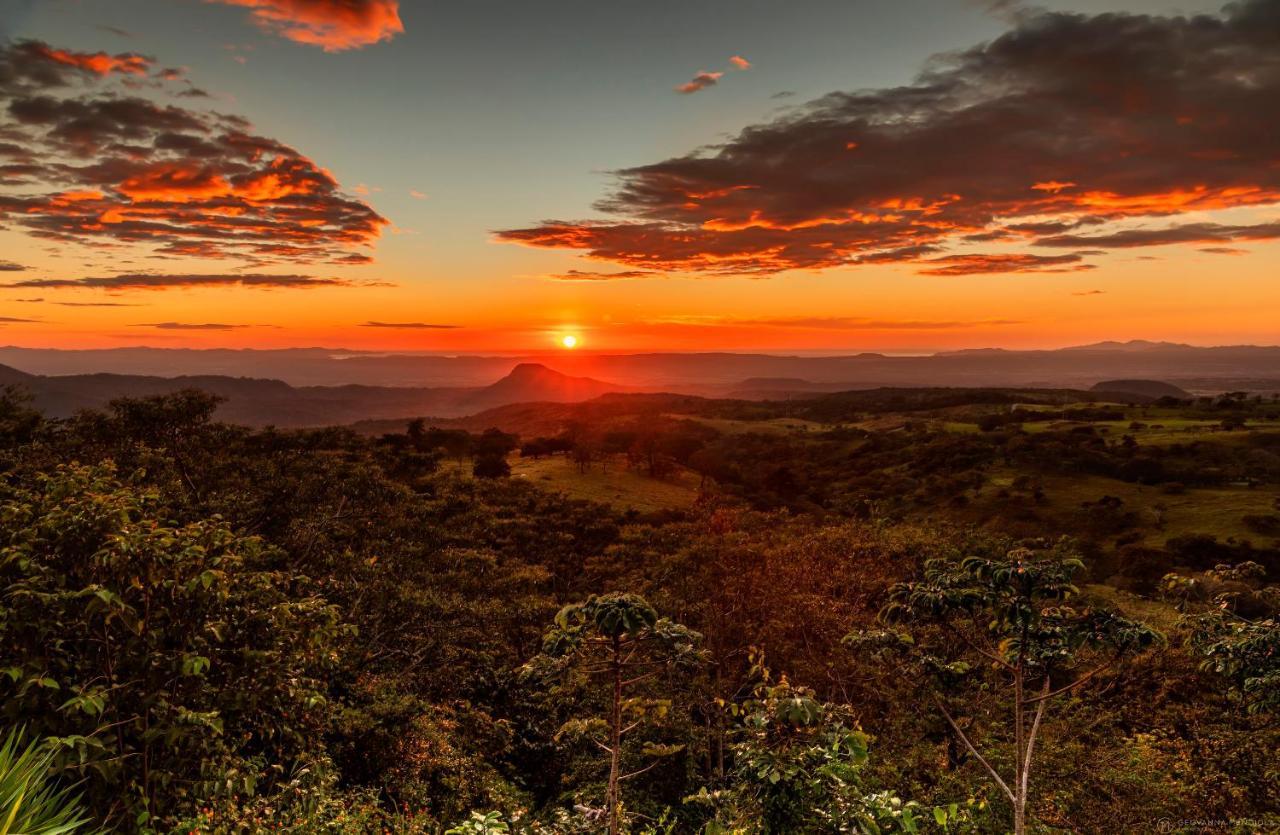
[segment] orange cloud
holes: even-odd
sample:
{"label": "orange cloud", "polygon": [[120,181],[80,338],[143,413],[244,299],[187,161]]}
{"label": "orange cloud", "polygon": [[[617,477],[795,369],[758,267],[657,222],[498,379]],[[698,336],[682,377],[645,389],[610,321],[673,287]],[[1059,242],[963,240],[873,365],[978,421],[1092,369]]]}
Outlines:
{"label": "orange cloud", "polygon": [[[0,99],[8,100],[6,134],[23,153],[21,165],[0,167],[0,182],[20,187],[0,191],[0,218],[36,237],[56,242],[90,245],[139,244],[158,257],[245,258],[251,263],[287,261],[363,264],[371,260],[367,254],[351,251],[374,243],[387,222],[366,203],[343,192],[332,174],[288,145],[253,133],[248,122],[237,116],[185,108],[119,92],[104,84],[92,61],[59,58],[70,53],[33,42],[0,47]],[[72,85],[68,73],[90,87]]]}
{"label": "orange cloud", "polygon": [[744,71],[750,69],[752,66],[751,62],[739,55],[735,55],[729,58],[730,63],[737,69]]}
{"label": "orange cloud", "polygon": [[139,76],[146,76],[152,64],[151,59],[132,53],[123,53],[113,56],[104,52],[86,53],[53,48],[41,42],[27,42],[25,48],[28,54],[34,58],[41,59],[65,66],[90,72],[99,76],[106,76],[114,73]]}
{"label": "orange cloud", "polygon": [[391,39],[405,30],[399,15],[399,0],[205,0],[211,2],[250,8],[250,16],[256,24],[267,31],[298,43],[318,46],[329,52],[355,49]]}
{"label": "orange cloud", "polygon": [[689,82],[679,85],[675,88],[677,92],[684,94],[691,94],[712,86],[716,85],[724,73],[718,72],[699,71]]}

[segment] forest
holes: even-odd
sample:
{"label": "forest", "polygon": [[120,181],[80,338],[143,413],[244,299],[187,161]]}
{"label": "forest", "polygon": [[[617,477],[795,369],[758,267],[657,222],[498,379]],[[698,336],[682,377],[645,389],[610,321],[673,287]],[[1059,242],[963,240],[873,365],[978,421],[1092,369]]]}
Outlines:
{"label": "forest", "polygon": [[[250,429],[214,420],[218,399],[198,391],[115,401],[106,409],[48,420],[12,388],[0,397],[0,807],[12,809],[0,832],[295,833],[973,833],[1277,831],[1280,822],[1280,401],[1245,394],[1107,403],[1067,391],[879,390],[773,403],[617,394],[574,406],[513,406],[486,426],[419,420],[394,428]],[[622,491],[582,496],[582,484]]]}

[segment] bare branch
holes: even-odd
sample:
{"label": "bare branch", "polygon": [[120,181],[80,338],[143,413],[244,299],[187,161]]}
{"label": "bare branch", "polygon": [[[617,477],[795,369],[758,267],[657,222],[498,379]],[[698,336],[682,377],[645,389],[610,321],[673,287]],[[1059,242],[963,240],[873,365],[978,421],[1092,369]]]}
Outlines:
{"label": "bare branch", "polygon": [[647,766],[631,773],[621,776],[618,780],[626,780],[640,775],[650,770],[660,764],[661,760],[655,760]]}
{"label": "bare branch", "polygon": [[949,622],[946,625],[950,632],[957,636],[968,646],[975,651],[999,665],[1008,670],[1014,670],[1013,666],[1006,661],[995,654],[984,649],[959,629]]}
{"label": "bare branch", "polygon": [[1011,802],[1016,804],[1016,799],[1009,787],[999,774],[977,750],[967,736],[948,712],[938,696],[934,694],[933,699],[946,720],[970,752],[984,767],[1004,792]]}
{"label": "bare branch", "polygon": [[1100,665],[1079,678],[1075,681],[1060,688],[1026,700],[1026,704],[1032,704],[1050,699],[1075,688],[1085,683],[1101,672],[1112,666],[1116,663],[1116,659],[1112,659]]}
{"label": "bare branch", "polygon": [[[1038,702],[1032,726],[1027,739],[1024,763],[1021,778],[1020,794],[1023,798],[1027,798],[1032,758],[1036,739],[1047,703],[1047,699],[1041,698]],[[1041,691],[1042,695],[1049,693],[1050,681],[1049,676],[1046,675]]]}
{"label": "bare branch", "polygon": [[622,682],[623,686],[626,687],[653,677],[657,675],[657,671],[652,671],[629,679]]}

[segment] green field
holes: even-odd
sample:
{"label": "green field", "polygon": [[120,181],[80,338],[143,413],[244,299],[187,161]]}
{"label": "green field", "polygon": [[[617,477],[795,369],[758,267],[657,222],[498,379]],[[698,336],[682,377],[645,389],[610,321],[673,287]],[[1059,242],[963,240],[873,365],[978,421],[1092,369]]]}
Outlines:
{"label": "green field", "polygon": [[[1089,426],[1102,434],[1118,439],[1129,434],[1139,443],[1159,446],[1207,440],[1223,443],[1235,443],[1249,437],[1249,432],[1280,429],[1275,422],[1250,422],[1241,430],[1225,431],[1221,429],[1220,420],[1155,416],[1112,421],[1037,420],[1029,417],[1020,426],[1022,431],[1032,434],[1054,431],[1068,431],[1074,428]],[[937,421],[938,428],[951,432],[972,434],[980,431],[976,423],[956,420]],[[1041,410],[1049,407],[1027,407],[1026,412]],[[1131,429],[1134,420],[1142,424],[1141,428]]]}
{"label": "green field", "polygon": [[725,418],[715,418],[692,415],[670,414],[667,417],[679,420],[691,420],[725,434],[738,434],[755,433],[780,434],[829,431],[837,426],[796,418],[777,418],[762,420],[741,420]]}
{"label": "green field", "polygon": [[[1158,486],[1141,485],[1103,477],[1082,475],[1078,476],[1040,476],[1047,502],[1043,509],[1044,514],[1064,522],[1080,510],[1081,503],[1096,501],[1107,494],[1122,499],[1127,509],[1138,514],[1145,533],[1144,543],[1153,547],[1162,546],[1170,538],[1193,533],[1214,535],[1222,540],[1232,537],[1251,540],[1262,546],[1266,539],[1249,530],[1243,520],[1246,515],[1266,515],[1276,512],[1275,503],[1280,494],[1273,488],[1226,487],[1213,489],[1189,489],[1179,496],[1166,493]],[[992,476],[991,485],[997,488],[1010,485],[1019,472],[1004,471]]]}
{"label": "green field", "polygon": [[604,470],[597,462],[584,474],[568,456],[552,456],[538,459],[514,457],[510,459],[512,478],[525,479],[531,483],[574,499],[584,499],[611,505],[619,509],[632,509],[642,512],[688,507],[696,500],[700,478],[688,470],[679,469],[668,479],[655,479],[627,468],[622,461],[610,462]]}

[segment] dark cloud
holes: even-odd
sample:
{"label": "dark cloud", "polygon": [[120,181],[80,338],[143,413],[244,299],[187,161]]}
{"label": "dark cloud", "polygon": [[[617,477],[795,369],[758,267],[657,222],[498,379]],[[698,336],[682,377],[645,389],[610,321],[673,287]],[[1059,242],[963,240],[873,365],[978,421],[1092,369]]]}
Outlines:
{"label": "dark cloud", "polygon": [[722,72],[716,72],[700,71],[689,81],[676,87],[676,91],[683,94],[691,94],[716,85],[723,74]]}
{"label": "dark cloud", "polygon": [[[555,221],[499,233],[499,239],[539,247],[571,249],[634,269],[765,275],[797,268],[820,269],[879,260],[923,246],[949,247],[968,236],[1054,236],[1085,226],[1209,210],[1280,203],[1280,167],[1275,164],[1280,109],[1280,0],[1249,0],[1231,5],[1223,16],[1162,17],[1119,13],[1098,15],[1020,11],[1011,30],[988,44],[936,57],[914,83],[902,87],[834,93],[768,122],[747,128],[723,145],[619,172],[615,190],[597,205],[611,220]],[[1006,258],[1005,265],[1023,271],[1025,259]],[[1109,248],[1105,234],[1085,245]],[[1077,240],[1049,245],[1080,247]]]}
{"label": "dark cloud", "polygon": [[715,324],[721,325],[820,330],[946,330],[985,326],[1007,326],[1025,324],[1021,321],[1000,319],[939,321],[931,320],[893,320],[833,316],[829,317],[787,317],[716,320]]}
{"label": "dark cloud", "polygon": [[131,303],[115,302],[81,302],[59,301],[53,303],[61,306],[70,307],[97,308],[139,307],[144,305]]}
{"label": "dark cloud", "polygon": [[251,19],[264,30],[299,43],[320,46],[326,51],[341,51],[363,47],[393,38],[404,31],[398,10],[399,0],[205,0],[211,2],[250,8]]}
{"label": "dark cloud", "polygon": [[404,322],[398,323],[374,321],[369,321],[359,325],[362,327],[377,328],[400,329],[455,329],[461,326],[446,324],[436,324],[417,322]]}
{"label": "dark cloud", "polygon": [[1073,292],[1071,295],[1081,297],[1099,295],[1105,294],[1105,290],[1095,289]]}
{"label": "dark cloud", "polygon": [[0,316],[0,324],[15,323],[37,323],[39,320],[23,318],[19,318],[3,316]]}
{"label": "dark cloud", "polygon": [[1239,241],[1254,241],[1280,238],[1280,222],[1249,225],[1225,225],[1213,223],[1195,223],[1157,229],[1131,229],[1096,235],[1057,235],[1036,240],[1036,245],[1046,247],[1066,247],[1095,246],[1109,248],[1126,248],[1188,243],[1205,243]]}
{"label": "dark cloud", "polygon": [[133,273],[110,276],[73,279],[32,279],[14,282],[2,286],[11,288],[86,289],[101,289],[111,291],[134,290],[162,290],[174,288],[226,287],[234,286],[264,289],[310,289],[320,287],[361,287],[376,286],[371,283],[338,278],[297,275],[248,274],[168,274]]}
{"label": "dark cloud", "polygon": [[28,269],[26,266],[9,261],[0,259],[0,272],[17,272],[24,271]]}
{"label": "dark cloud", "polygon": [[915,261],[925,256],[942,252],[942,247],[931,244],[920,244],[892,249],[859,256],[853,259],[853,263],[861,264],[894,263]]}
{"label": "dark cloud", "polygon": [[[0,192],[0,219],[50,242],[99,246],[122,243],[149,247],[155,256],[242,258],[252,263],[289,262],[369,263],[369,255],[352,250],[374,243],[386,221],[366,203],[343,192],[331,174],[288,145],[253,133],[247,121],[235,115],[193,110],[120,91],[110,83],[113,77],[148,76],[153,67],[149,59],[129,53],[113,56],[58,50],[35,40],[0,46],[0,104],[12,128],[0,140],[0,179],[0,183],[21,187]],[[147,84],[187,84],[180,70],[160,70]]]}
{"label": "dark cloud", "polygon": [[249,327],[245,325],[214,323],[192,323],[170,322],[161,322],[157,323],[137,323],[131,327],[144,327],[165,330],[212,330],[221,331],[239,329]]}
{"label": "dark cloud", "polygon": [[1094,265],[1082,263],[1083,257],[1080,253],[1053,256],[1029,254],[973,254],[953,255],[925,260],[919,272],[926,275],[949,276],[1008,273],[1049,273],[1072,272],[1094,269]]}
{"label": "dark cloud", "polygon": [[585,282],[600,281],[623,280],[652,277],[662,275],[656,272],[641,270],[631,270],[608,272],[598,272],[573,269],[563,273],[548,275],[544,278],[560,281],[578,281]]}

